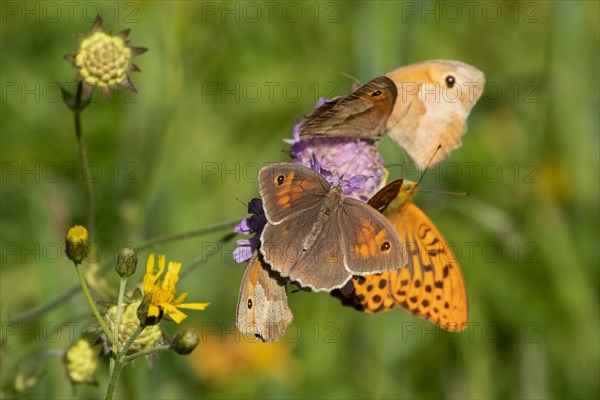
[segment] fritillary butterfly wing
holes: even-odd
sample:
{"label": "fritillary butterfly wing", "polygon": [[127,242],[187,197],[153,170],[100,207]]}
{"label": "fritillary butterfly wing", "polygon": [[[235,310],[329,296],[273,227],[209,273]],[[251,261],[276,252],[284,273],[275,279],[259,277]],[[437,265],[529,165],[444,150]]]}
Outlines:
{"label": "fritillary butterfly wing", "polygon": [[[411,192],[404,187],[401,180],[396,180],[387,185],[370,200],[369,204],[384,214],[395,227],[406,248],[409,258],[405,268],[400,268],[394,271],[352,278],[354,290],[351,294],[354,308],[369,313],[376,313],[389,310],[398,305],[417,316],[425,318],[450,331],[460,331],[464,329],[468,320],[468,302],[463,277],[455,257],[443,236],[427,216],[416,206],[409,201],[417,187],[410,183]],[[344,305],[348,305],[348,301],[342,300]],[[337,297],[344,297],[338,293]]]}

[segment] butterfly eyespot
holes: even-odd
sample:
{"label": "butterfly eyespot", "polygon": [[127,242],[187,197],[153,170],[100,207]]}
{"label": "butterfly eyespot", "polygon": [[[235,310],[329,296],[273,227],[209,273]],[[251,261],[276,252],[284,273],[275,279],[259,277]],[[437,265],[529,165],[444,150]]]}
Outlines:
{"label": "butterfly eyespot", "polygon": [[275,181],[277,185],[282,185],[285,181],[285,176],[283,175],[279,175],[276,179],[276,181]]}
{"label": "butterfly eyespot", "polygon": [[251,299],[248,299],[247,306],[248,309],[252,309],[253,304]]}
{"label": "butterfly eyespot", "polygon": [[390,242],[386,241],[381,246],[381,251],[384,252],[385,252],[391,249],[391,245]]}
{"label": "butterfly eyespot", "polygon": [[456,82],[454,77],[452,75],[448,75],[445,79],[446,84],[448,88],[452,88]]}
{"label": "butterfly eyespot", "polygon": [[383,93],[379,90],[376,91],[371,94],[372,97],[376,97],[381,95]]}

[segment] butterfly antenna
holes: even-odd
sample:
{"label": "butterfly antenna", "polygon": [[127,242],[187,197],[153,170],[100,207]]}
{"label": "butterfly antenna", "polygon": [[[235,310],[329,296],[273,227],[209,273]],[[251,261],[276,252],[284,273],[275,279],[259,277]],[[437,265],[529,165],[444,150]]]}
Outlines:
{"label": "butterfly antenna", "polygon": [[[422,190],[419,192],[434,193],[462,196],[470,196],[470,192],[456,192],[438,191],[426,190]],[[415,186],[416,187],[420,184],[423,179],[424,176],[426,171],[429,167],[431,163],[437,152],[441,149],[442,145],[440,143],[432,155],[426,166],[426,167],[423,171],[419,180]]]}
{"label": "butterfly antenna", "polygon": [[239,202],[245,207],[247,207],[248,204],[244,202],[238,198],[236,197],[235,199]]}
{"label": "butterfly antenna", "polygon": [[469,192],[451,192],[445,191],[425,190],[420,190],[421,193],[429,193],[444,194],[448,195],[465,196],[469,196],[472,194]]}
{"label": "butterfly antenna", "polygon": [[[412,105],[413,104],[409,104],[405,111],[397,118],[393,121],[391,125],[389,123],[388,126],[393,127],[398,123],[408,114]],[[391,130],[389,129],[385,130],[387,131]]]}
{"label": "butterfly antenna", "polygon": [[413,189],[413,192],[418,187],[424,178],[427,170],[429,167],[438,151],[441,149],[442,145],[440,143],[433,153],[426,165],[426,166],[421,174],[420,178],[419,179],[415,185]]}
{"label": "butterfly antenna", "polygon": [[352,80],[355,84],[362,85],[362,83],[355,77],[349,74],[335,70],[331,68],[330,68],[325,69],[329,72],[333,72],[345,77],[346,77]]}

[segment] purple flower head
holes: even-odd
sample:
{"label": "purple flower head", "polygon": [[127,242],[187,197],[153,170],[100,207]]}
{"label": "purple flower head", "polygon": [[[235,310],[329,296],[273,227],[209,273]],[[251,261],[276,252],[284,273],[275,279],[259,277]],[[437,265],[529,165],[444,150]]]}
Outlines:
{"label": "purple flower head", "polygon": [[240,239],[236,241],[237,246],[233,253],[233,258],[239,263],[247,261],[250,259],[254,251],[260,245],[260,235],[267,221],[264,212],[261,198],[254,198],[248,204],[248,211],[251,215],[247,218],[245,218],[234,228],[234,232],[249,235],[255,234],[254,236],[248,239]]}
{"label": "purple flower head", "polygon": [[[378,152],[376,142],[371,139],[365,139],[330,137],[300,138],[300,131],[301,121],[295,125],[293,132],[293,138],[285,141],[291,145],[291,154],[295,162],[304,165],[313,169],[314,159],[318,161],[320,168],[327,171],[331,174],[330,178],[324,175],[331,184],[336,184],[335,177],[341,178],[344,194],[366,202],[382,185],[387,176],[387,172],[383,165],[383,160]],[[321,98],[315,107],[318,107],[327,100]],[[345,179],[351,183],[344,183]],[[355,178],[360,175],[364,178]]]}
{"label": "purple flower head", "polygon": [[[377,150],[377,143],[371,139],[342,138],[334,137],[323,137],[301,138],[299,131],[302,121],[294,126],[292,138],[284,140],[291,145],[291,155],[295,163],[302,164],[320,174],[332,185],[341,185],[344,195],[366,202],[383,184],[387,176],[387,172],[383,165],[383,160]],[[266,221],[261,199],[254,199],[249,203],[248,210],[251,216],[241,221],[235,228],[234,232],[249,235],[256,234],[252,238],[238,240],[232,257],[238,262],[243,262],[250,259],[254,250],[259,246],[261,233]],[[315,107],[322,105],[328,99],[319,99]]]}
{"label": "purple flower head", "polygon": [[[366,183],[369,178],[367,176],[359,174],[353,176],[349,179],[344,179],[344,176],[329,170],[322,166],[314,153],[313,152],[311,159],[305,166],[320,174],[322,176],[333,186],[341,185],[344,195],[354,197],[354,193],[360,193],[364,192],[364,188]],[[301,163],[298,159],[294,162],[301,164]]]}

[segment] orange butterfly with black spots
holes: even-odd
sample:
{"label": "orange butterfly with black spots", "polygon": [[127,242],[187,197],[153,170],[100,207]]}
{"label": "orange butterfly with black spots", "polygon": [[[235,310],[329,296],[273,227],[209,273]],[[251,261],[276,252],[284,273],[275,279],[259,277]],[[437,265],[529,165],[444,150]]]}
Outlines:
{"label": "orange butterfly with black spots", "polygon": [[368,203],[386,216],[395,228],[408,253],[408,262],[395,271],[353,277],[344,288],[331,293],[341,300],[343,304],[368,313],[377,313],[400,307],[420,317],[425,318],[449,331],[461,331],[465,329],[468,319],[468,303],[465,285],[457,260],[443,236],[431,221],[411,200],[418,187],[418,183],[408,181],[396,180],[386,186],[372,197]]}

